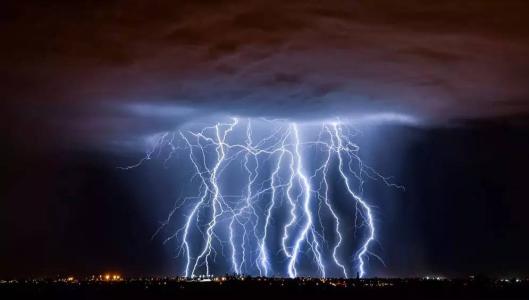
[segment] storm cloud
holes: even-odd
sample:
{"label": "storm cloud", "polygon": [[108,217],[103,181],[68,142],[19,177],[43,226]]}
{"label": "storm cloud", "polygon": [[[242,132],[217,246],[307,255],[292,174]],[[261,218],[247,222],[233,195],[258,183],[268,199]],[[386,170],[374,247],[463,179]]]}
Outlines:
{"label": "storm cloud", "polygon": [[215,114],[297,119],[321,119],[337,117],[356,117],[373,113],[395,113],[413,116],[425,124],[448,124],[460,120],[477,119],[527,113],[529,109],[529,6],[526,1],[334,1],[112,1],[84,1],[80,2],[40,1],[8,4],[2,14],[2,46],[0,54],[4,80],[3,97],[11,119],[41,122],[53,130],[68,130],[79,135],[107,138],[109,132],[128,134],[167,130],[195,118]]}

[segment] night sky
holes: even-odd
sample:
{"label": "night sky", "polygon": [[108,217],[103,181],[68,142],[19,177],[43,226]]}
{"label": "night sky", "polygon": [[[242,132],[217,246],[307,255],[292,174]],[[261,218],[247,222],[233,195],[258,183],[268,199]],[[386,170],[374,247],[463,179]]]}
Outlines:
{"label": "night sky", "polygon": [[362,157],[369,165],[406,187],[405,192],[371,182],[365,186],[369,197],[376,200],[379,237],[376,250],[386,264],[372,262],[370,276],[420,276],[430,274],[458,276],[480,273],[496,276],[529,275],[529,199],[527,192],[529,161],[529,3],[523,0],[439,1],[268,1],[33,1],[7,1],[0,10],[0,78],[1,169],[3,174],[0,187],[0,277],[69,274],[93,274],[115,270],[127,275],[174,275],[182,272],[174,247],[162,244],[163,236],[150,238],[182,192],[178,177],[178,160],[165,168],[157,161],[126,172],[116,167],[135,163],[144,154],[146,137],[198,122],[214,123],[225,116],[280,118],[298,122],[319,121],[338,117],[349,120],[368,120],[385,115],[384,120],[362,125]]}

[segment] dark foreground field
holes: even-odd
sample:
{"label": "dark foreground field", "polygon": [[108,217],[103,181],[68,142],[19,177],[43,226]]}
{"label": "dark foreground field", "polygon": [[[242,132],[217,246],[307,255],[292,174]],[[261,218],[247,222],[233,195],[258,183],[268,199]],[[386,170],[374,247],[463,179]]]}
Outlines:
{"label": "dark foreground field", "polygon": [[397,279],[340,280],[300,279],[293,280],[283,279],[246,278],[242,279],[219,278],[211,281],[188,281],[180,279],[133,279],[111,282],[92,280],[81,281],[43,280],[31,280],[3,281],[0,285],[0,299],[25,299],[29,298],[38,299],[196,299],[208,296],[215,299],[255,299],[279,297],[283,298],[291,296],[295,298],[303,297],[307,298],[336,299],[529,299],[529,282],[519,280],[499,281]]}

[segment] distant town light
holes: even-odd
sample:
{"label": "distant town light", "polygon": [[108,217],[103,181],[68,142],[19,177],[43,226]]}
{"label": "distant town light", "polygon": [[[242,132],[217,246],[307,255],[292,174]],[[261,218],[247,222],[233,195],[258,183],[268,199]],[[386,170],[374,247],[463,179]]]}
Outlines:
{"label": "distant town light", "polygon": [[121,275],[116,273],[106,273],[102,275],[100,275],[98,276],[99,280],[110,281],[121,281],[122,279]]}

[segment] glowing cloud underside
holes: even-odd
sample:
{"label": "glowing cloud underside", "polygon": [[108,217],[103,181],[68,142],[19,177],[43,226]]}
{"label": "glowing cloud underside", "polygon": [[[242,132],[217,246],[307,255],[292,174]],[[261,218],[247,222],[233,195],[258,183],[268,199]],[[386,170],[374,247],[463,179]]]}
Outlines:
{"label": "glowing cloud underside", "polygon": [[[180,151],[184,151],[195,173],[190,183],[197,188],[197,194],[183,199],[170,214],[160,229],[168,224],[179,210],[182,216],[177,229],[164,241],[177,240],[180,255],[184,258],[182,273],[185,277],[230,273],[266,276],[286,276],[293,277],[311,275],[313,270],[322,277],[338,277],[365,276],[369,256],[378,257],[370,251],[376,232],[373,208],[362,195],[364,178],[379,179],[387,185],[400,188],[362,162],[358,154],[359,148],[352,140],[356,132],[336,122],[320,124],[317,135],[305,134],[301,125],[276,121],[242,121],[235,119],[196,131],[181,131],[161,134],[154,138],[152,146],[143,159],[126,169],[137,167],[157,153],[167,152],[166,163]],[[254,123],[260,123],[259,133],[254,133]],[[352,208],[350,215],[343,207]]]}

